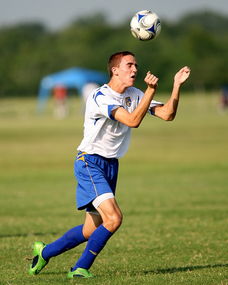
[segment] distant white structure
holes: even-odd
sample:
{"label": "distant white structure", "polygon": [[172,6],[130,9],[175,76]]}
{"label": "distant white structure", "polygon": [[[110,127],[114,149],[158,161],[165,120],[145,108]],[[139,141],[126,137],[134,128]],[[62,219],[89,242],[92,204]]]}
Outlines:
{"label": "distant white structure", "polygon": [[95,89],[99,87],[100,86],[96,83],[90,82],[92,83],[89,83],[85,84],[82,88],[82,96],[85,103],[86,103],[88,97],[90,93],[94,91]]}

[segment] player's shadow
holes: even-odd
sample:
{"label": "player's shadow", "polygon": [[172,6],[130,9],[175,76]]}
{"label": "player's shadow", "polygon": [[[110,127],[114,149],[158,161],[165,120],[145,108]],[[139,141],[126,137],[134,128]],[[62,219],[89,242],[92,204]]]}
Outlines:
{"label": "player's shadow", "polygon": [[58,233],[54,232],[45,233],[35,232],[37,233],[32,233],[26,234],[28,233],[12,234],[0,234],[0,238],[7,238],[22,237],[27,237],[32,235],[35,236],[43,236],[51,234],[51,235],[55,235]]}
{"label": "player's shadow", "polygon": [[228,267],[228,264],[216,264],[212,265],[202,265],[190,266],[182,267],[164,268],[152,270],[146,270],[145,269],[144,274],[170,274],[180,272],[185,272],[189,271],[200,270],[210,268],[227,267]]}

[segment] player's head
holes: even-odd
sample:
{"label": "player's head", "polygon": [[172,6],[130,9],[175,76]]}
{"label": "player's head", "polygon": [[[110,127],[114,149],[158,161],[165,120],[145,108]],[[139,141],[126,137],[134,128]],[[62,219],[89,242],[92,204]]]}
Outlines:
{"label": "player's head", "polygon": [[126,56],[131,55],[129,56],[135,57],[135,56],[132,52],[126,51],[120,51],[122,52],[117,52],[111,55],[108,62],[108,72],[110,76],[111,79],[113,75],[113,67],[118,67],[123,57]]}

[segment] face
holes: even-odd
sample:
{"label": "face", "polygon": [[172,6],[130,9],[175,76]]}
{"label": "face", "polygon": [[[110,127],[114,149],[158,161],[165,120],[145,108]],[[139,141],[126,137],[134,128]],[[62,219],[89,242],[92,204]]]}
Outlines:
{"label": "face", "polygon": [[137,63],[135,57],[131,55],[127,55],[122,57],[118,67],[114,67],[113,70],[113,74],[115,74],[123,85],[124,87],[128,87],[133,86],[136,78],[137,70]]}

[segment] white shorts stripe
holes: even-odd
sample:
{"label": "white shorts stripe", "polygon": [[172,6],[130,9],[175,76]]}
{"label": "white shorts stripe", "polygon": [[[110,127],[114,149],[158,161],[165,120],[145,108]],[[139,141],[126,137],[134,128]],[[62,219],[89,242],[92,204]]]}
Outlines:
{"label": "white shorts stripe", "polygon": [[108,199],[113,198],[114,198],[114,197],[113,193],[105,193],[95,198],[92,203],[95,208],[96,210],[102,202]]}

